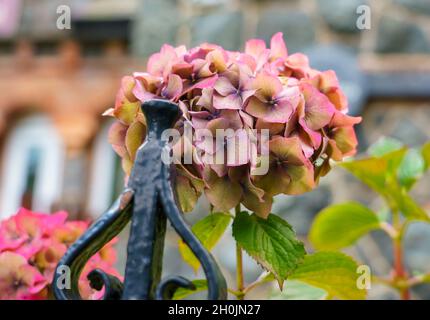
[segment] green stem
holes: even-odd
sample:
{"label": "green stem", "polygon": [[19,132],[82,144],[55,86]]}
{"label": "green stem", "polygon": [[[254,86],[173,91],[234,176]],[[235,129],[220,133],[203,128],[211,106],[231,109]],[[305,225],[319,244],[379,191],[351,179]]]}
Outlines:
{"label": "green stem", "polygon": [[242,251],[241,247],[237,244],[236,245],[236,250],[237,264],[236,268],[237,272],[236,276],[237,278],[237,291],[243,294],[239,298],[238,296],[239,300],[243,300],[244,296],[243,290],[244,288],[243,268],[242,255]]}
{"label": "green stem", "polygon": [[241,292],[239,292],[235,290],[229,288],[227,289],[229,293],[233,295],[238,299],[239,299],[239,297],[243,296],[243,293]]}
{"label": "green stem", "polygon": [[400,236],[398,231],[390,224],[386,222],[381,222],[380,225],[381,229],[392,239],[394,239]]}
{"label": "green stem", "polygon": [[[400,219],[400,215],[397,210],[393,212],[393,227],[398,231],[398,236],[393,239],[393,247],[394,269],[394,274],[395,282],[399,283],[407,283],[408,279],[408,275],[404,267],[404,260],[402,243],[403,233],[404,229]],[[403,285],[399,287],[400,296],[402,300],[410,300],[410,293],[409,289],[407,285]]]}
{"label": "green stem", "polygon": [[[244,286],[243,265],[243,260],[242,249],[238,243],[236,243],[236,258],[237,262],[236,267],[236,274],[237,290],[238,294],[237,297],[239,300],[243,300],[245,295],[244,290]],[[235,209],[235,213],[237,216],[240,212],[240,204],[238,204]]]}
{"label": "green stem", "polygon": [[428,274],[424,274],[416,276],[409,278],[408,282],[408,286],[411,287],[427,282],[429,282],[430,277],[430,273],[426,273]]}
{"label": "green stem", "polygon": [[[407,281],[408,279],[407,273],[404,267],[403,260],[403,250],[402,246],[401,239],[395,239],[393,244],[394,258],[394,265],[395,277],[401,282]],[[410,294],[408,286],[402,286],[399,288],[401,299],[404,300],[409,300],[410,298]]]}
{"label": "green stem", "polygon": [[263,283],[267,282],[267,277],[270,273],[266,271],[264,271],[257,279],[246,287],[244,288],[243,293],[246,294],[256,287]]}

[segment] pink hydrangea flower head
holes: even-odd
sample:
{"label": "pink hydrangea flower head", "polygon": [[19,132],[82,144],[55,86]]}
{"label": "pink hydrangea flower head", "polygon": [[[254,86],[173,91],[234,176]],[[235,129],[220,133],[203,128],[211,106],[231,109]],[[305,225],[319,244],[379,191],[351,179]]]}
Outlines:
{"label": "pink hydrangea flower head", "polygon": [[[105,113],[116,118],[108,138],[116,152],[122,157],[124,171],[130,175],[137,149],[145,139],[146,128],[144,116],[139,109],[139,104],[153,98],[169,100],[178,104],[183,114],[176,126],[182,136],[179,142],[173,147],[175,159],[192,158],[192,163],[177,163],[177,185],[179,203],[184,211],[190,211],[202,193],[217,210],[227,211],[240,203],[265,218],[270,211],[273,196],[279,194],[300,194],[311,190],[318,184],[319,178],[330,170],[330,160],[339,161],[355,153],[357,142],[354,127],[362,119],[347,115],[348,104],[335,73],[331,70],[321,71],[312,68],[308,57],[301,53],[289,54],[281,32],[272,37],[269,47],[262,39],[252,39],[246,42],[243,52],[228,51],[216,45],[206,43],[191,49],[166,45],[149,58],[146,70],[123,78],[114,109]],[[246,134],[255,143],[240,143],[233,158],[224,155],[232,141],[239,141]],[[214,133],[222,129],[236,131],[220,141],[213,140]],[[190,125],[195,139],[189,141],[184,137],[185,125]],[[256,167],[268,160],[268,171],[264,174],[257,174]],[[263,140],[262,129],[268,130],[269,138]],[[222,163],[213,163],[216,156],[226,160]],[[213,137],[207,139],[208,133]]]}

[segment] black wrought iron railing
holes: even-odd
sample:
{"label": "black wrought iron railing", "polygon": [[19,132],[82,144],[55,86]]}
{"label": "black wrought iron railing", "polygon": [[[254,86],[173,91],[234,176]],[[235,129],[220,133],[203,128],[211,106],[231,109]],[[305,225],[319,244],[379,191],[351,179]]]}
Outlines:
{"label": "black wrought iron railing", "polygon": [[[174,166],[162,162],[161,155],[167,143],[161,139],[162,131],[172,128],[181,115],[181,111],[176,104],[163,100],[152,100],[142,104],[142,110],[146,118],[148,130],[145,142],[138,151],[133,169],[126,188],[109,210],[103,215],[72,245],[58,264],[52,284],[55,298],[60,300],[81,299],[78,287],[79,277],[87,261],[108,242],[121,232],[131,219],[131,231],[127,251],[127,257],[124,284],[117,278],[98,269],[92,271],[88,276],[91,286],[98,291],[104,287],[104,299],[170,299],[179,287],[193,289],[194,285],[191,281],[181,276],[172,276],[162,279],[161,276],[166,225],[167,219],[182,239],[190,248],[201,263],[208,282],[208,300],[227,299],[227,287],[226,282],[215,260],[194,235],[186,223],[175,199],[174,176]],[[70,277],[70,286],[59,285],[64,270],[68,270]]]}

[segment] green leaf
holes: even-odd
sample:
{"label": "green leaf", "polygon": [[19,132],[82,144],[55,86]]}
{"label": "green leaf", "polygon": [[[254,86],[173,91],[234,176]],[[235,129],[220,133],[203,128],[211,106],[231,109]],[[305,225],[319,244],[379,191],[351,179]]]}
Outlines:
{"label": "green leaf", "polygon": [[238,244],[254,259],[268,271],[273,273],[281,288],[284,281],[302,261],[305,254],[303,243],[298,240],[291,226],[281,218],[273,214],[271,214],[265,219],[259,217],[255,214],[250,215],[245,212],[241,212],[236,215],[233,224],[233,235]]}
{"label": "green leaf", "polygon": [[380,139],[373,144],[368,148],[368,154],[375,157],[380,157],[384,155],[400,149],[404,146],[402,142],[396,139],[388,137],[381,137]]}
{"label": "green leaf", "polygon": [[195,288],[194,290],[185,288],[178,288],[175,292],[173,298],[173,300],[180,300],[185,298],[196,293],[207,290],[207,280],[201,279],[197,279],[199,280],[193,280],[192,283],[194,284]]}
{"label": "green leaf", "polygon": [[[224,233],[229,224],[231,220],[231,216],[227,214],[223,213],[212,213],[193,225],[192,230],[196,237],[200,240],[204,247],[210,250],[214,247]],[[200,266],[200,262],[186,244],[181,240],[179,242],[179,250],[183,259],[187,263],[197,272]]]}
{"label": "green leaf", "polygon": [[389,220],[391,211],[390,210],[387,206],[383,206],[376,212],[375,212],[377,216],[379,221],[382,222],[387,222]]}
{"label": "green leaf", "polygon": [[425,162],[425,169],[428,169],[430,166],[430,142],[429,142],[425,144],[424,144],[421,150],[421,152]]}
{"label": "green leaf", "polygon": [[327,292],[324,290],[307,284],[301,281],[295,280],[287,280],[284,287],[282,291],[273,292],[270,298],[273,300],[322,300],[327,296]]}
{"label": "green leaf", "polygon": [[392,189],[391,192],[392,201],[395,202],[398,208],[403,214],[407,219],[413,220],[430,221],[430,219],[426,212],[417,204],[413,198],[409,195],[405,189]]}
{"label": "green leaf", "polygon": [[333,205],[322,210],[316,217],[311,227],[309,237],[311,242],[317,250],[337,250],[352,245],[361,237],[370,231],[380,227],[380,222],[376,214],[372,211],[359,203],[352,202]]}
{"label": "green leaf", "polygon": [[338,165],[346,169],[360,180],[379,193],[384,193],[384,189],[387,182],[387,177],[392,176],[396,177],[398,168],[399,168],[408,149],[403,148],[389,153],[387,153],[380,157],[372,157],[351,161],[347,161]]}
{"label": "green leaf", "polygon": [[422,176],[425,171],[425,162],[422,155],[418,150],[414,149],[410,149],[405,156],[402,161],[398,171],[398,176],[400,184],[408,190],[413,186],[418,179],[422,177]]}
{"label": "green leaf", "polygon": [[429,221],[429,218],[423,209],[411,198],[406,189],[401,186],[398,180],[398,171],[403,161],[407,149],[404,148],[399,150],[385,154],[381,157],[374,157],[358,160],[341,163],[339,165],[347,170],[383,197],[392,211],[401,211],[407,218],[411,219]]}
{"label": "green leaf", "polygon": [[319,252],[314,254],[306,256],[303,263],[293,272],[289,279],[292,280],[299,280],[308,284],[325,290],[331,296],[343,299],[354,300],[365,299],[367,294],[366,290],[357,289],[357,280],[360,275],[357,272],[357,263],[350,257],[340,252]]}
{"label": "green leaf", "polygon": [[427,274],[423,276],[423,282],[426,283],[430,283],[430,274]]}
{"label": "green leaf", "polygon": [[387,164],[384,160],[376,158],[366,158],[368,159],[363,159],[339,163],[339,166],[343,167],[357,178],[368,186],[375,191],[383,195],[385,191],[384,187],[386,182],[385,172],[387,169]]}

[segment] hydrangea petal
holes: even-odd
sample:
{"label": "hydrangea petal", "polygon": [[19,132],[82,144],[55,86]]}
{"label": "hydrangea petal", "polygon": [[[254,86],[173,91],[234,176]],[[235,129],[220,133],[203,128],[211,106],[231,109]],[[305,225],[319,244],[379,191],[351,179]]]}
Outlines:
{"label": "hydrangea petal", "polygon": [[168,81],[167,86],[162,90],[161,94],[162,96],[171,100],[176,100],[182,93],[183,89],[183,85],[182,80],[179,76],[175,74],[171,74]]}
{"label": "hydrangea petal", "polygon": [[311,190],[315,187],[314,175],[314,171],[313,167],[310,163],[302,166],[288,166],[288,174],[291,178],[291,182],[287,187],[284,193],[291,195],[297,195],[302,194]]}
{"label": "hydrangea petal", "polygon": [[306,122],[306,126],[315,131],[320,129],[325,126],[329,124],[334,114],[335,109],[328,99],[325,95],[320,93],[316,88],[309,84],[303,84],[304,95],[305,99],[305,112],[304,121]]}
{"label": "hydrangea petal", "polygon": [[293,109],[288,101],[284,100],[274,104],[273,105],[262,102],[261,100],[255,97],[251,97],[247,105],[246,110],[247,112],[257,118],[261,118],[267,122],[286,123],[289,119],[293,112]]}
{"label": "hydrangea petal", "polygon": [[113,147],[115,151],[119,156],[124,157],[127,152],[125,145],[125,142],[128,126],[125,125],[118,121],[115,121],[111,126],[109,130],[108,136],[108,140],[109,142]]}
{"label": "hydrangea petal", "polygon": [[253,212],[263,219],[266,219],[269,215],[270,214],[273,202],[273,198],[268,194],[264,194],[262,199],[261,200],[254,194],[249,192],[244,194],[242,202],[245,207]]}
{"label": "hydrangea petal", "polygon": [[[255,176],[255,185],[260,188],[264,190],[266,194],[270,196],[274,196],[285,192],[286,187],[291,183],[291,179],[287,171],[281,166],[276,163],[276,161],[271,161],[268,173],[263,176]],[[276,181],[276,183],[273,182]]]}
{"label": "hydrangea petal", "polygon": [[235,94],[231,94],[226,96],[222,96],[215,94],[213,98],[213,106],[217,109],[221,109],[240,110],[242,107],[242,99],[239,95]]}
{"label": "hydrangea petal", "polygon": [[214,88],[217,92],[218,93],[224,96],[227,96],[231,94],[236,92],[237,90],[232,84],[230,80],[228,78],[224,77],[219,77],[215,83]]}
{"label": "hydrangea petal", "polygon": [[220,50],[216,49],[208,53],[206,57],[207,60],[210,61],[216,72],[220,73],[224,72],[227,68],[227,57],[224,51],[225,50]]}
{"label": "hydrangea petal", "polygon": [[140,147],[144,140],[146,132],[146,127],[138,121],[136,121],[127,129],[126,138],[126,147],[131,160],[134,160],[138,149]]}
{"label": "hydrangea petal", "polygon": [[265,72],[261,72],[263,73],[258,74],[256,78],[250,82],[250,88],[256,90],[257,90],[256,95],[260,100],[265,101],[269,101],[275,98],[277,94],[283,90],[282,84],[278,78],[271,75]]}
{"label": "hydrangea petal", "polygon": [[283,123],[276,123],[268,122],[260,118],[261,119],[257,119],[257,121],[255,127],[257,130],[268,129],[270,133],[270,135],[276,135],[281,133],[285,128],[285,124]]}
{"label": "hydrangea petal", "polygon": [[211,175],[216,175],[216,179],[211,179],[209,187],[205,189],[205,193],[210,203],[214,206],[214,210],[222,212],[227,212],[234,207],[240,202],[242,194],[242,189],[239,183],[231,181],[228,176],[219,177],[214,173]]}
{"label": "hydrangea petal", "polygon": [[330,127],[331,127],[352,126],[361,122],[362,118],[360,117],[355,117],[349,116],[339,111],[336,111],[330,123]]}
{"label": "hydrangea petal", "polygon": [[159,76],[163,76],[170,71],[169,68],[171,67],[172,63],[177,57],[176,50],[171,46],[166,44],[162,46],[162,47],[159,53],[154,54],[149,57],[147,66],[148,72],[154,75]]}
{"label": "hydrangea petal", "polygon": [[308,160],[304,156],[302,152],[300,144],[300,140],[296,137],[288,138],[278,136],[269,141],[269,145],[270,153],[274,155],[275,157],[281,161],[285,161],[293,165],[299,166],[304,164]]}
{"label": "hydrangea petal", "polygon": [[252,40],[248,40],[245,45],[245,53],[252,56],[252,57],[257,58],[266,51],[266,42],[260,39],[250,39]]}
{"label": "hydrangea petal", "polygon": [[301,126],[303,131],[299,134],[301,138],[303,137],[303,133],[306,134],[307,138],[306,140],[310,142],[310,144],[313,148],[314,149],[318,149],[320,146],[322,141],[322,137],[321,133],[318,132],[313,130],[308,127],[307,123],[305,123],[304,119],[300,119],[299,122]]}
{"label": "hydrangea petal", "polygon": [[283,32],[279,32],[272,36],[270,50],[271,48],[271,57],[272,59],[285,58],[288,56],[288,52],[285,43],[283,39]]}
{"label": "hydrangea petal", "polygon": [[355,154],[358,143],[353,127],[349,126],[347,127],[339,127],[339,128],[335,130],[333,139],[336,143],[336,145],[339,149],[342,152],[343,156],[351,156]]}

